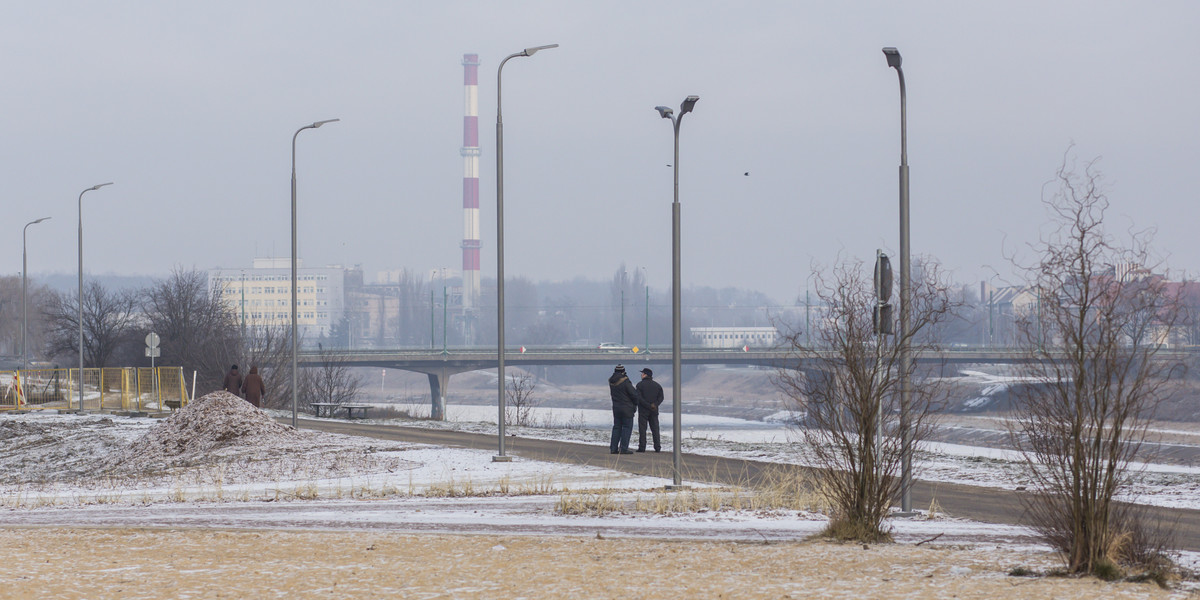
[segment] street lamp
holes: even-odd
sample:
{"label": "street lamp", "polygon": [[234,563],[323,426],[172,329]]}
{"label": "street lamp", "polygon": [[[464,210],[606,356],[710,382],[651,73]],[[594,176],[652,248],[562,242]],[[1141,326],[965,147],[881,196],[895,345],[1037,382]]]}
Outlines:
{"label": "street lamp", "polygon": [[550,44],[526,49],[508,56],[500,62],[497,71],[497,116],[496,127],[497,165],[496,179],[497,191],[496,195],[497,211],[496,219],[497,227],[497,322],[498,334],[497,349],[498,371],[498,455],[493,457],[493,462],[511,462],[511,458],[505,454],[505,382],[504,378],[505,318],[504,242],[503,199],[503,132],[501,102],[501,79],[503,66],[512,58],[533,56],[539,50],[556,48],[559,44]]}
{"label": "street lamp", "polygon": [[895,47],[884,47],[883,51],[889,67],[896,70],[899,81],[901,108],[901,160],[899,171],[900,282],[900,320],[898,341],[900,345],[900,403],[902,462],[902,487],[901,508],[906,514],[912,510],[911,490],[912,478],[912,441],[909,411],[912,391],[910,374],[911,360],[911,350],[909,336],[909,324],[911,309],[911,271],[909,201],[909,169],[907,160],[906,97],[905,81],[902,66],[902,57]]}
{"label": "street lamp", "polygon": [[22,276],[22,312],[23,316],[22,339],[22,370],[28,370],[27,343],[28,318],[27,316],[27,230],[29,226],[43,222],[50,219],[52,217],[44,217],[28,223],[23,228]]}
{"label": "street lamp", "polygon": [[297,270],[298,259],[297,248],[297,241],[296,162],[296,140],[300,132],[309,129],[316,129],[325,124],[339,121],[341,119],[331,119],[315,122],[298,129],[293,136],[292,144],[291,165],[291,299],[291,305],[292,395],[292,425],[294,429],[297,425],[297,418],[298,370],[297,365],[298,343],[297,308],[298,301]]}
{"label": "street lamp", "polygon": [[78,281],[77,315],[79,328],[78,340],[79,360],[79,373],[78,390],[79,410],[83,412],[83,379],[84,375],[83,330],[83,313],[82,309],[83,301],[83,238],[82,215],[82,197],[86,192],[97,190],[105,186],[112,185],[112,181],[90,187],[84,190],[79,194],[78,203]]}
{"label": "street lamp", "polygon": [[688,95],[681,104],[679,113],[676,117],[672,108],[664,106],[655,107],[661,117],[672,121],[674,133],[674,197],[672,207],[673,262],[672,267],[672,361],[673,415],[673,486],[677,488],[682,487],[681,432],[681,300],[680,217],[679,188],[679,138],[680,126],[683,116],[692,110],[699,97],[695,95]]}

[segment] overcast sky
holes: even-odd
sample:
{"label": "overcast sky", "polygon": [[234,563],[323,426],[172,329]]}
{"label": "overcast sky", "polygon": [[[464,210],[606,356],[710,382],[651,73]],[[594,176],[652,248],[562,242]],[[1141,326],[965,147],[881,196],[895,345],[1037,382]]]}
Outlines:
{"label": "overcast sky", "polygon": [[1158,227],[1158,245],[1174,269],[1196,271],[1199,261],[1200,2],[1063,2],[339,2],[201,2],[8,2],[0,12],[3,189],[8,245],[0,271],[19,274],[22,225],[45,215],[54,219],[29,228],[30,273],[76,273],[77,195],[93,183],[116,182],[83,198],[85,272],[163,276],[173,268],[249,267],[253,256],[290,256],[290,142],[296,129],[317,119],[341,118],[341,122],[301,134],[297,150],[300,254],[306,265],[362,264],[369,280],[381,269],[459,267],[461,259],[463,53],[479,53],[483,274],[495,276],[495,81],[499,60],[528,46],[557,43],[562,47],[508,62],[504,74],[506,274],[536,279],[609,278],[621,262],[645,270],[652,288],[666,289],[671,265],[672,132],[652,108],[696,93],[701,99],[682,124],[681,163],[684,285],[730,285],[760,290],[786,304],[803,292],[811,261],[828,264],[849,256],[872,261],[876,247],[897,254],[897,170],[900,146],[898,83],[880,48],[899,47],[907,81],[913,253],[937,256],[962,282],[1007,272],[1003,250],[1036,239],[1046,220],[1040,197],[1072,141],[1079,159],[1099,158],[1112,205],[1110,227]]}

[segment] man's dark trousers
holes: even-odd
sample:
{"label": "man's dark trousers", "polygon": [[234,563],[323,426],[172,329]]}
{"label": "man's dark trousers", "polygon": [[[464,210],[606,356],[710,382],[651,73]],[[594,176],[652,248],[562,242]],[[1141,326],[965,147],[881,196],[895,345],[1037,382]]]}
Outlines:
{"label": "man's dark trousers", "polygon": [[656,407],[652,412],[643,408],[638,411],[638,429],[639,433],[638,446],[638,451],[645,451],[647,446],[647,440],[646,433],[648,425],[652,435],[654,451],[661,451],[661,445],[659,415]]}
{"label": "man's dark trousers", "polygon": [[613,410],[614,424],[610,441],[610,452],[619,452],[628,451],[628,448],[632,433],[634,413]]}

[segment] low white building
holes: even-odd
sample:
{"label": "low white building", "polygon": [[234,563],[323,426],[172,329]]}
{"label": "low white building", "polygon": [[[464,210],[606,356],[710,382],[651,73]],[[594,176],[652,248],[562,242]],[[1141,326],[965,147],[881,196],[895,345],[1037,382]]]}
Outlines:
{"label": "low white building", "polygon": [[692,327],[690,330],[693,341],[706,348],[740,348],[746,346],[753,348],[766,348],[773,347],[778,343],[779,334],[775,327]]}
{"label": "low white building", "polygon": [[[239,323],[249,328],[280,326],[290,326],[291,262],[290,258],[255,258],[251,268],[237,269],[213,269],[209,271],[209,290],[219,289],[225,302],[234,309]],[[319,337],[329,335],[331,328],[342,319],[345,311],[345,269],[335,266],[306,269],[298,260],[297,281],[297,324],[301,343],[311,343]]]}

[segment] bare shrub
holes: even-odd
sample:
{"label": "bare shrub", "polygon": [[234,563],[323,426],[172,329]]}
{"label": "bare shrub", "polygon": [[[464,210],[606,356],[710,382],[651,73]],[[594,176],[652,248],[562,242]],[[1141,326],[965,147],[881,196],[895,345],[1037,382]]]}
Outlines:
{"label": "bare shrub", "polygon": [[1133,464],[1149,459],[1143,443],[1158,405],[1169,393],[1168,382],[1184,373],[1183,364],[1162,352],[1181,313],[1180,288],[1151,273],[1157,265],[1150,250],[1152,231],[1131,231],[1123,242],[1104,232],[1103,216],[1109,204],[1092,161],[1078,174],[1067,156],[1056,175],[1057,191],[1043,201],[1057,229],[1030,248],[1037,257],[1030,265],[1017,264],[1039,296],[1038,310],[1018,326],[1027,357],[1023,375],[1041,384],[1022,386],[1015,391],[1015,412],[1010,431],[1013,443],[1024,455],[1036,492],[1026,497],[1029,519],[1046,541],[1064,554],[1068,572],[1113,577],[1113,569],[1149,560],[1147,554],[1162,555],[1166,541],[1154,542],[1143,516],[1113,501],[1139,473]]}
{"label": "bare shrub", "polygon": [[[793,354],[791,369],[780,369],[775,380],[793,404],[794,410],[805,414],[800,430],[805,448],[817,471],[818,486],[827,496],[833,512],[827,536],[872,542],[889,539],[882,522],[903,490],[900,472],[905,454],[901,411],[907,412],[911,445],[926,439],[935,408],[943,401],[945,390],[934,377],[925,377],[909,363],[907,376],[917,380],[908,407],[900,406],[901,340],[875,336],[872,310],[877,301],[868,269],[859,261],[851,261],[834,268],[830,276],[817,275],[817,294],[823,305],[823,314],[807,332],[791,331],[784,337]],[[936,263],[926,260],[915,266],[907,341],[913,353],[935,348],[934,327],[951,316],[956,305]]]}
{"label": "bare shrub", "polygon": [[318,344],[320,360],[318,366],[303,368],[300,384],[299,402],[306,407],[316,402],[339,404],[354,402],[360,395],[362,382],[358,375],[353,372],[351,365],[347,362],[344,351],[326,348]]}
{"label": "bare shrub", "polygon": [[533,396],[536,389],[536,380],[528,373],[520,371],[511,373],[506,381],[505,392],[506,397],[505,416],[506,422],[516,426],[531,427],[535,425],[534,410],[542,403]]}

